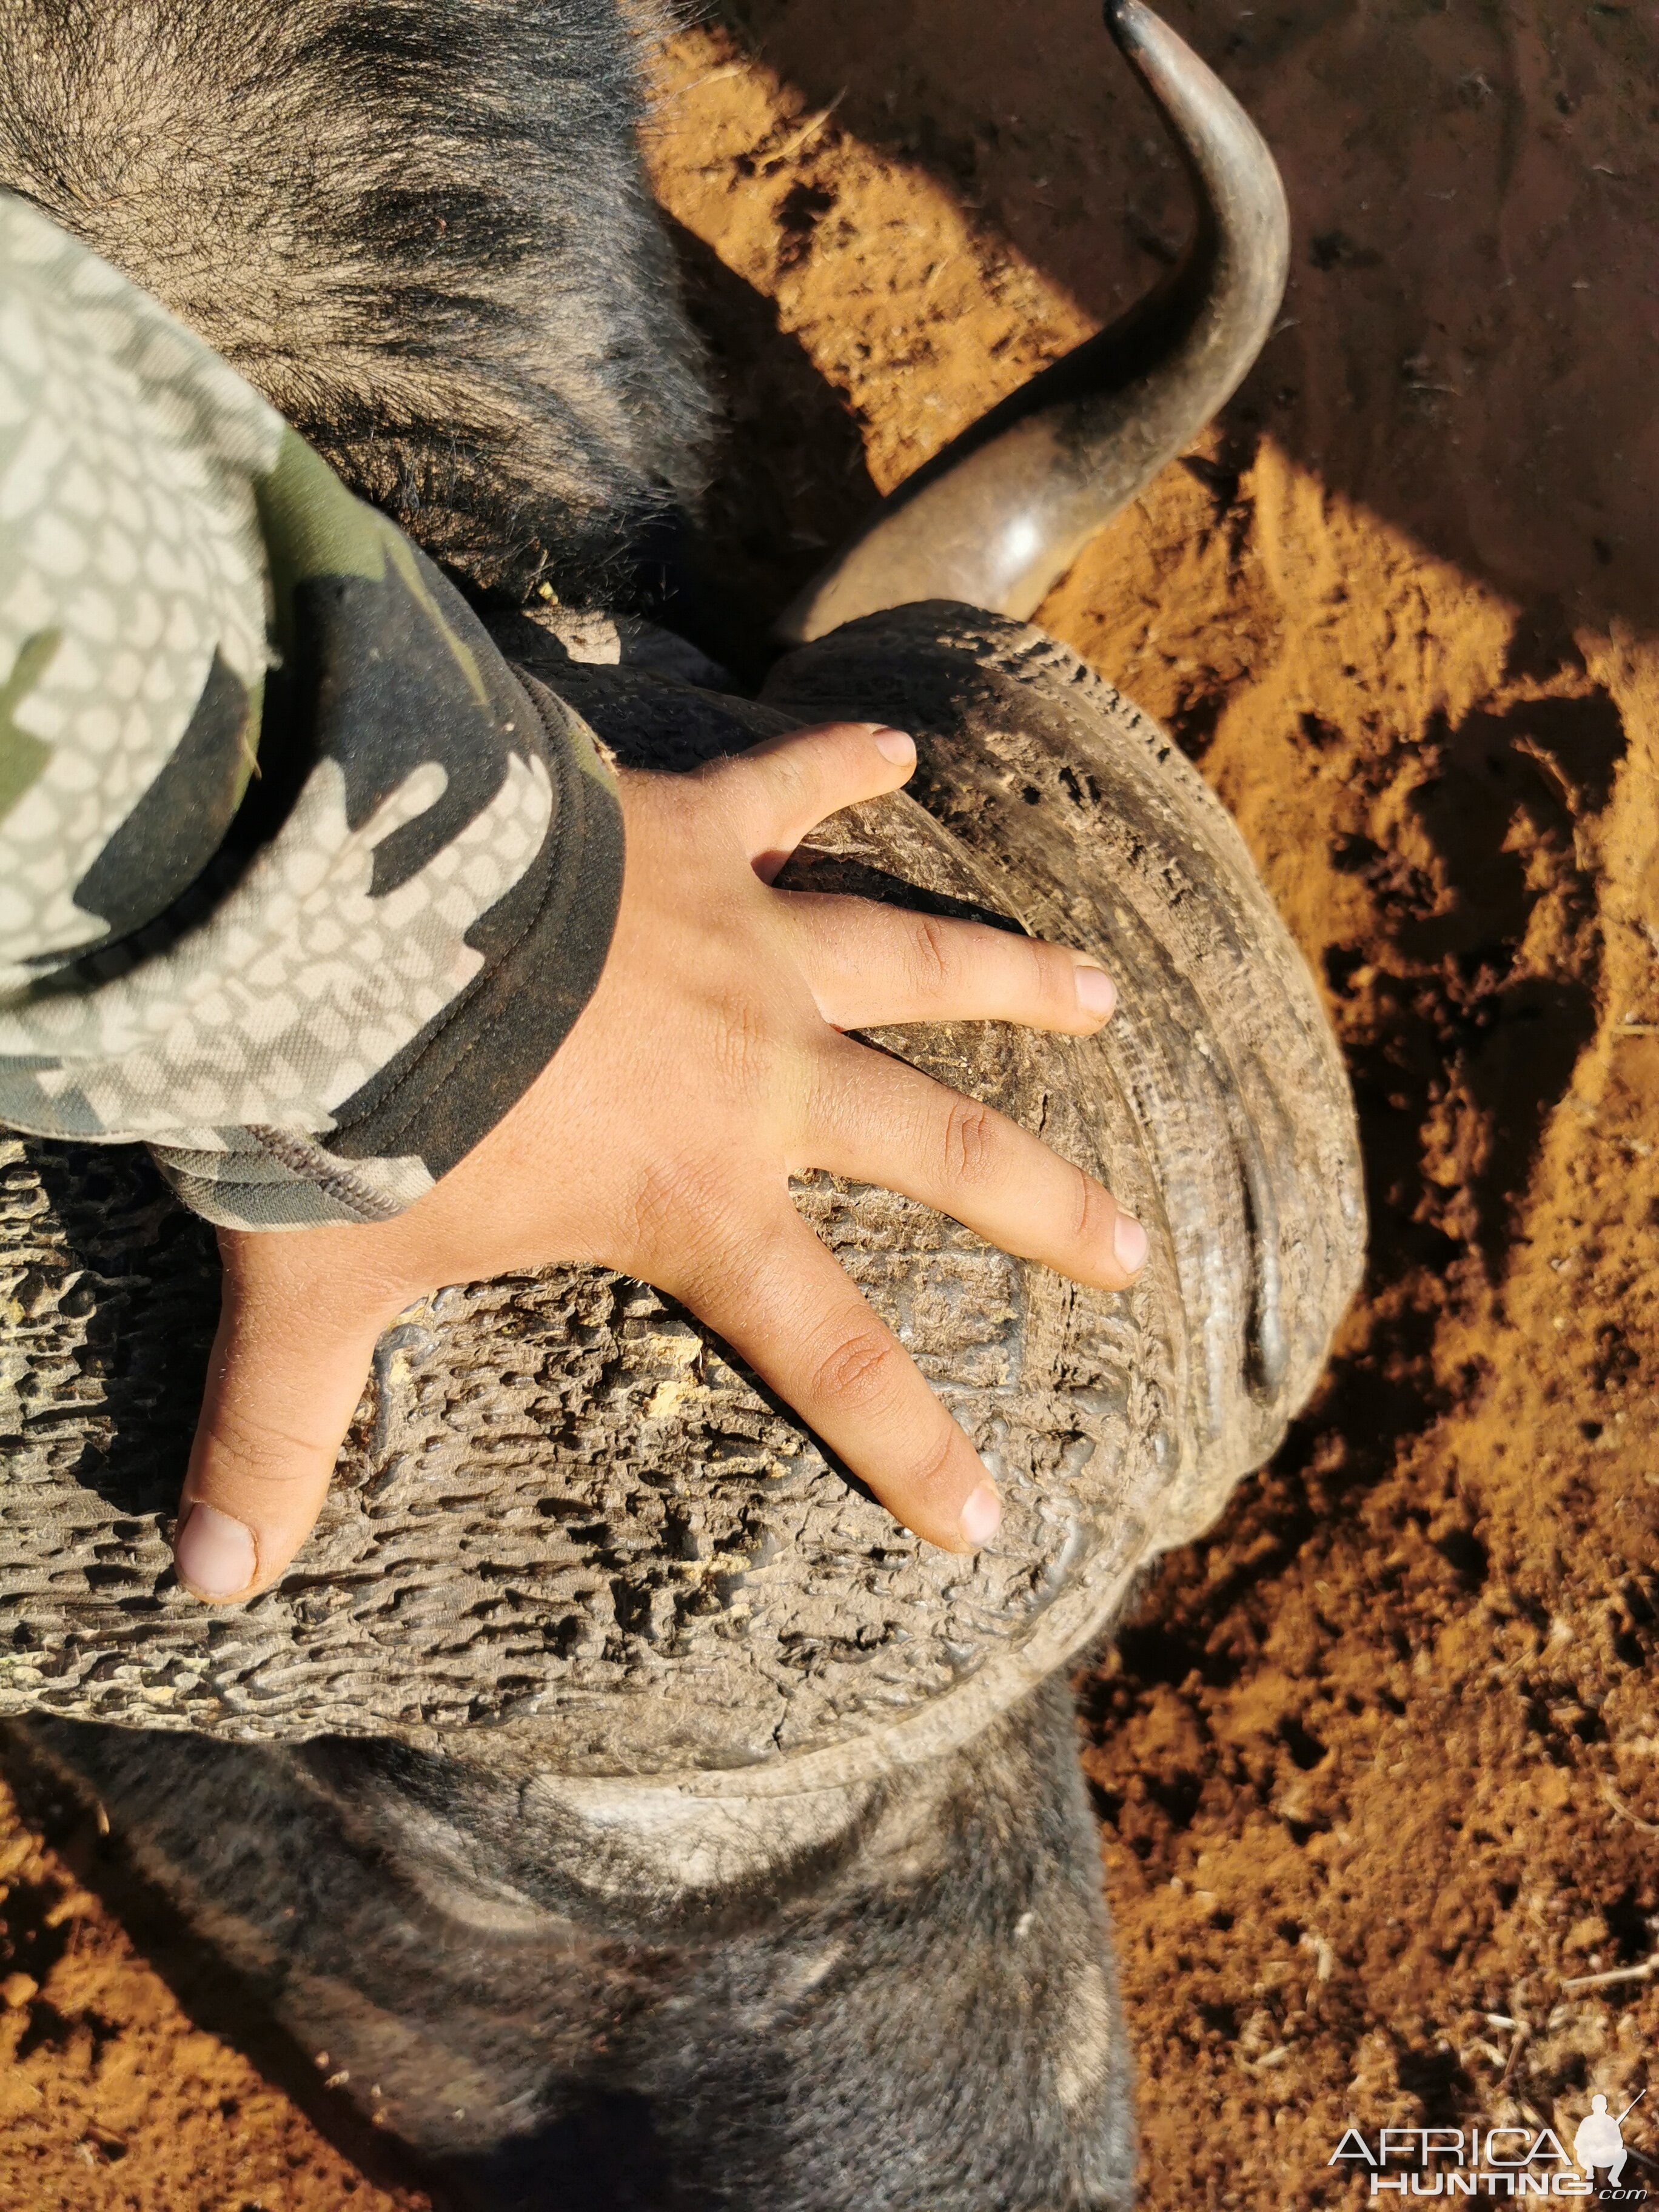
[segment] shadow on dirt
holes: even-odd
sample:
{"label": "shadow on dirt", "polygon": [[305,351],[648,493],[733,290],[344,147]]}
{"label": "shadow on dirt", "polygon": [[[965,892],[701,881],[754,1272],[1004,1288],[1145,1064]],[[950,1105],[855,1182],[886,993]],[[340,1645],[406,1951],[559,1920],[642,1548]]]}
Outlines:
{"label": "shadow on dirt", "polygon": [[[1297,0],[1218,15],[1192,0],[1160,0],[1161,12],[1224,78],[1268,137],[1285,174],[1295,229],[1291,284],[1280,326],[1236,404],[1318,476],[1523,605],[1553,599],[1572,615],[1659,627],[1659,552],[1651,531],[1651,436],[1650,186],[1653,33],[1638,10],[1597,7],[1565,15],[1547,0],[1526,0],[1500,21],[1425,0],[1408,6]],[[837,124],[866,143],[921,167],[1096,319],[1108,321],[1167,268],[1188,229],[1191,204],[1151,107],[1103,32],[1094,0],[1034,0],[1018,9],[988,10],[980,0],[852,0],[830,9],[805,0],[722,0],[725,22],[816,111],[833,100]]]}
{"label": "shadow on dirt", "polygon": [[[0,1768],[15,1796],[21,1821],[40,1834],[71,1875],[100,1899],[194,2023],[242,2053],[265,2079],[279,2087],[327,2141],[378,2187],[419,2187],[433,2191],[434,2212],[465,2212],[462,2198],[447,2195],[402,2147],[360,2119],[341,2097],[328,2092],[313,2059],[248,1996],[240,1980],[210,1948],[191,1935],[164,1899],[135,1869],[115,1837],[101,1834],[88,1807],[57,1781],[16,1733],[0,1724]],[[18,1966],[40,1982],[72,1939],[77,1923],[71,1917],[42,1932],[33,1928],[30,1897],[14,1886],[4,1904],[5,1925]],[[38,2043],[86,2029],[113,2037],[121,2031],[88,2014],[65,2020],[50,2006],[35,2005],[30,2033]]]}

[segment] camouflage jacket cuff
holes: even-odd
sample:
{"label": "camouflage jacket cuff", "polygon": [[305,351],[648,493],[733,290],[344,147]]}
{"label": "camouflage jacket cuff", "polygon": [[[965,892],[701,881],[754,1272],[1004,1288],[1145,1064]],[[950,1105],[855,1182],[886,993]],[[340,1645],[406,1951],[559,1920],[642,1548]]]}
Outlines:
{"label": "camouflage jacket cuff", "polygon": [[555,1052],[599,977],[620,895],[623,836],[615,787],[581,720],[544,687],[510,669],[461,597],[387,519],[361,503],[228,366],[160,307],[32,209],[0,194],[0,471],[17,512],[0,560],[0,1121],[40,1134],[149,1143],[181,1197],[225,1226],[272,1227],[380,1218],[412,1201],[499,1121]]}

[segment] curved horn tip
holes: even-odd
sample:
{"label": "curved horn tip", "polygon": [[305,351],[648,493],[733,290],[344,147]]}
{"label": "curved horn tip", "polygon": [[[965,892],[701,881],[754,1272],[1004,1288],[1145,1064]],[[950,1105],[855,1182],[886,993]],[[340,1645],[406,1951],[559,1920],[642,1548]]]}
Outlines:
{"label": "curved horn tip", "polygon": [[1200,222],[1185,257],[1142,301],[1067,357],[1063,386],[1045,374],[1010,397],[890,497],[870,524],[823,568],[780,618],[776,635],[791,644],[812,639],[864,614],[933,599],[952,599],[1028,620],[1088,540],[1127,505],[1230,398],[1266,341],[1282,295],[1289,249],[1284,191],[1267,144],[1222,82],[1145,0],[1103,0],[1103,22],[1181,152],[1200,206]]}
{"label": "curved horn tip", "polygon": [[1141,21],[1150,11],[1139,3],[1139,0],[1103,0],[1103,16],[1106,29],[1121,49],[1127,51],[1141,25]]}

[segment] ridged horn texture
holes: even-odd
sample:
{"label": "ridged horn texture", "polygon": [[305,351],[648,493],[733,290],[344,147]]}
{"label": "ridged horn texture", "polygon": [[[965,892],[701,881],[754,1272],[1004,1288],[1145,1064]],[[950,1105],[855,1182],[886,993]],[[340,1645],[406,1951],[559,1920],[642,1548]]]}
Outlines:
{"label": "ridged horn texture", "polygon": [[[502,1776],[582,1778],[590,1804],[654,1775],[690,1796],[774,1799],[860,1786],[970,1741],[1102,1632],[1152,1556],[1212,1525],[1239,1479],[1269,1458],[1311,1390],[1362,1269],[1364,1215],[1357,1131],[1342,1063],[1315,986],[1221,804],[1166,737],[1052,637],[994,614],[938,602],[882,612],[780,659],[758,701],[722,696],[641,666],[572,662],[548,627],[499,615],[494,633],[526,675],[545,678],[627,766],[677,771],[809,722],[880,720],[914,732],[920,757],[911,790],[838,813],[793,855],[783,887],[1013,924],[1090,953],[1121,981],[1119,1012],[1089,1039],[972,1021],[878,1029],[874,1045],[1020,1122],[1114,1190],[1149,1231],[1147,1266],[1128,1291],[1098,1291],[1000,1253],[943,1215],[882,1189],[813,1175],[793,1186],[801,1213],[912,1352],[999,1477],[1006,1514],[997,1540],[970,1562],[921,1543],[837,1469],[796,1419],[665,1295],[601,1269],[558,1267],[447,1290],[409,1309],[380,1340],[370,1389],[312,1539],[275,1588],[228,1612],[199,1605],[178,1588],[167,1542],[219,1306],[219,1263],[207,1224],[172,1205],[141,1146],[0,1141],[0,1717],[31,1711],[244,1741],[369,1735]],[[1025,2203],[1105,2204],[1082,2187]]]}
{"label": "ridged horn texture", "polygon": [[927,599],[950,599],[1025,620],[1091,538],[1181,451],[1234,392],[1264,345],[1285,291],[1290,230],[1283,187],[1269,148],[1224,85],[1142,0],[1107,0],[1105,22],[1156,102],[1192,179],[1200,213],[1187,252],[1163,282],[1114,324],[1013,393],[887,498],[865,528],[788,606],[776,626],[781,643],[808,642],[866,614]]}

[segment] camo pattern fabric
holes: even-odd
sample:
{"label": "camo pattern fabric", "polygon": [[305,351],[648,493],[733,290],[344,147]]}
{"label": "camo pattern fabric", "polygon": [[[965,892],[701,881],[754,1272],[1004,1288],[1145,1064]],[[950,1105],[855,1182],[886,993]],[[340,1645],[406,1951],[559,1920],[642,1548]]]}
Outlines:
{"label": "camo pattern fabric", "polygon": [[623,841],[614,784],[580,717],[538,682],[509,668],[459,594],[391,522],[356,499],[254,390],[161,307],[24,201],[0,192],[0,1121],[37,1135],[149,1145],[175,1190],[213,1222],[266,1229],[388,1218],[412,1201],[496,1122],[550,1058],[599,980],[619,899]]}

